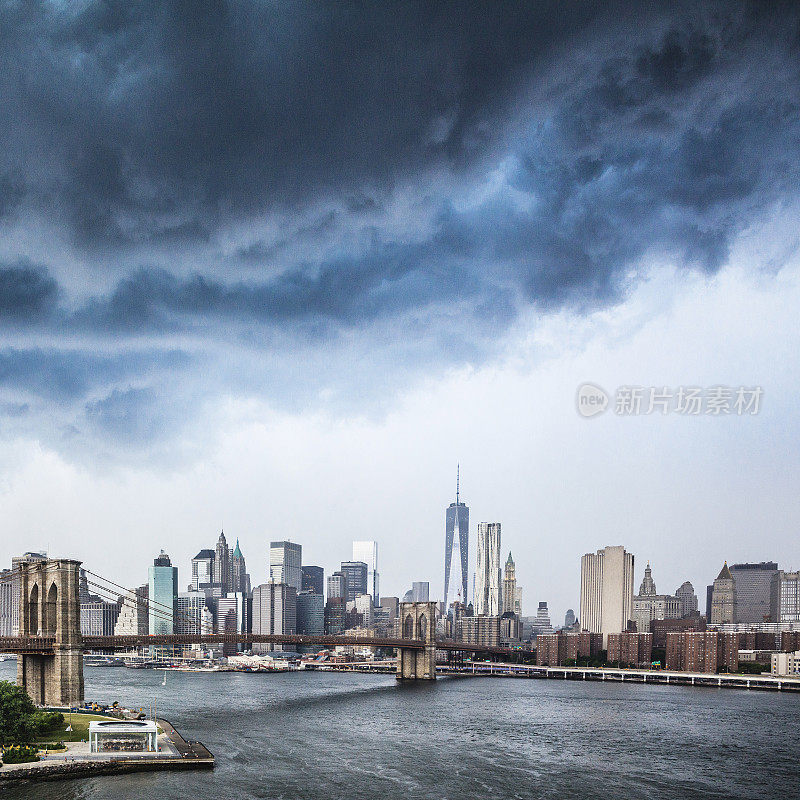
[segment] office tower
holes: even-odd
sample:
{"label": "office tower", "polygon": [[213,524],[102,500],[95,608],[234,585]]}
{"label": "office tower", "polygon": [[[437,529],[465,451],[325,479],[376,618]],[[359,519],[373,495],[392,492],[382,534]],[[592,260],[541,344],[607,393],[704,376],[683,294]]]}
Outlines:
{"label": "office tower", "polygon": [[726,562],[713,584],[711,604],[711,616],[709,623],[715,625],[731,623],[735,622],[735,583]]}
{"label": "office tower", "polygon": [[177,594],[176,603],[175,634],[196,635],[201,633],[202,619],[202,611],[206,606],[205,593],[201,591],[190,591]]}
{"label": "office tower", "polygon": [[393,623],[395,619],[397,619],[399,611],[399,597],[381,597],[380,607],[387,611],[389,623]]}
{"label": "office tower", "polygon": [[341,571],[346,577],[346,598],[348,602],[354,601],[355,597],[361,594],[367,594],[368,567],[365,562],[350,561],[341,563]]}
{"label": "office tower", "polygon": [[[252,634],[275,635],[296,634],[297,592],[293,585],[272,582],[255,587],[253,591],[252,616]],[[253,652],[267,652],[273,650],[294,650],[292,646],[274,645],[270,643],[258,643],[253,645]]]}
{"label": "office tower", "polygon": [[513,613],[519,616],[521,615],[521,592],[517,584],[515,572],[515,564],[513,560],[511,552],[509,552],[503,576],[502,607],[503,613]]}
{"label": "office tower", "polygon": [[777,621],[771,618],[770,601],[770,589],[773,576],[778,572],[778,566],[776,562],[761,562],[759,563],[745,563],[732,565],[729,570],[734,582],[735,603],[734,616],[734,622],[741,623],[761,623],[767,621]]}
{"label": "office tower", "polygon": [[110,636],[114,634],[115,625],[119,614],[119,607],[117,603],[103,600],[98,598],[80,603],[80,619],[81,635],[86,636]]}
{"label": "office tower", "polygon": [[324,571],[322,567],[318,566],[302,566],[301,570],[302,578],[302,591],[312,591],[316,594],[324,596]]}
{"label": "office tower", "polygon": [[547,601],[539,601],[536,616],[532,618],[526,618],[530,626],[532,638],[537,638],[542,635],[552,634],[553,630],[549,612]]}
{"label": "office tower", "polygon": [[307,635],[324,635],[324,596],[310,589],[306,589],[297,594],[296,607],[297,625],[297,633]]}
{"label": "office tower", "polygon": [[229,579],[228,592],[240,592],[249,597],[251,588],[250,585],[250,577],[246,570],[246,563],[237,538],[235,548],[229,552]]}
{"label": "office tower", "polygon": [[327,595],[328,599],[341,599],[346,601],[347,597],[347,577],[345,573],[341,571],[337,571],[330,575],[327,580]]}
{"label": "office tower", "polygon": [[192,560],[191,566],[192,572],[192,580],[190,585],[192,591],[199,591],[202,587],[209,586],[213,583],[215,578],[214,571],[215,551],[208,549],[202,549],[198,553]]}
{"label": "office tower", "polygon": [[672,618],[680,618],[682,614],[682,605],[680,600],[675,596],[657,594],[656,586],[652,576],[651,566],[648,562],[639,592],[633,599],[632,608],[632,619],[636,624],[638,633],[649,633],[651,621]]}
{"label": "office tower", "polygon": [[178,592],[178,568],[171,565],[170,557],[162,550],[154,560],[153,566],[149,567],[148,593],[149,603],[149,619],[148,630],[150,635],[168,635],[174,633],[174,610]]}
{"label": "office tower", "polygon": [[229,591],[230,581],[230,551],[223,531],[221,531],[216,547],[213,566],[214,582],[221,585],[223,595]]}
{"label": "office tower", "polygon": [[337,596],[329,597],[325,605],[325,633],[329,635],[337,635],[343,633],[345,628],[346,606],[346,598]]}
{"label": "office tower", "polygon": [[477,545],[477,568],[475,592],[475,611],[477,615],[499,616],[502,608],[501,587],[501,561],[500,557],[501,537],[501,524],[481,522],[478,526]]}
{"label": "office tower", "polygon": [[354,601],[356,613],[361,617],[361,627],[369,628],[373,625],[374,619],[372,597],[370,594],[364,594],[356,597]]}
{"label": "office tower", "polygon": [[693,586],[690,581],[686,581],[676,590],[675,595],[678,599],[681,605],[681,618],[693,616],[698,612],[698,599],[694,591]]}
{"label": "office tower", "polygon": [[364,562],[367,566],[367,588],[366,593],[372,596],[373,600],[373,605],[377,606],[380,600],[379,591],[378,554],[377,542],[372,541],[354,541],[352,548],[352,562]]}
{"label": "office tower", "polygon": [[123,596],[120,612],[114,627],[114,636],[139,636],[148,635],[148,585],[144,585],[136,589],[131,590]]}
{"label": "office tower", "polygon": [[[247,596],[240,592],[230,592],[224,597],[217,600],[215,619],[217,632],[223,634],[241,634],[248,633],[250,628],[249,602]],[[243,645],[234,642],[223,644],[223,655],[232,655],[243,648]],[[199,621],[202,622],[202,616]]]}
{"label": "office tower", "polygon": [[568,629],[573,627],[576,621],[575,613],[573,609],[568,609],[565,615],[564,628]]}
{"label": "office tower", "polygon": [[632,613],[634,560],[634,556],[626,551],[623,546],[608,546],[594,553],[585,554],[581,561],[581,583],[580,618],[582,629],[594,633],[602,633],[606,645],[608,633],[618,633],[626,630]]}
{"label": "office tower", "polygon": [[445,613],[454,600],[465,604],[468,602],[467,587],[468,564],[469,558],[469,508],[459,500],[459,472],[457,468],[457,481],[456,502],[450,504],[446,511],[446,531],[444,573],[444,591],[442,596],[445,603]]}
{"label": "office tower", "polygon": [[285,584],[293,587],[298,593],[302,587],[302,545],[288,541],[273,541],[270,545],[270,582],[276,584]]}
{"label": "office tower", "polygon": [[13,576],[10,569],[4,569],[0,571],[0,637],[8,637],[14,635],[13,624],[13,604],[12,600],[13,588],[12,580]]}
{"label": "office tower", "polygon": [[429,602],[430,596],[430,586],[428,581],[416,581],[412,583],[412,602]]}
{"label": "office tower", "polygon": [[19,599],[21,582],[20,577],[20,571],[21,565],[38,561],[46,560],[47,556],[43,553],[29,552],[25,552],[22,556],[12,557],[12,565],[11,569],[12,575],[11,608],[12,628],[12,635],[19,635]]}
{"label": "office tower", "polygon": [[781,570],[773,575],[771,582],[771,617],[774,622],[781,623],[800,623],[800,572],[789,572]]}

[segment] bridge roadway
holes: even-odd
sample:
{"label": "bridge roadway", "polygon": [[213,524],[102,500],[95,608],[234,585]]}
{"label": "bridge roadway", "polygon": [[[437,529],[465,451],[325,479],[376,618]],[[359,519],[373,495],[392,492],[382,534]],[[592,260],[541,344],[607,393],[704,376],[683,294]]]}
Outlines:
{"label": "bridge roadway", "polygon": [[[249,634],[208,634],[198,635],[173,634],[146,636],[82,636],[78,646],[85,650],[110,650],[149,646],[183,646],[193,644],[247,644],[264,643],[305,646],[366,646],[423,650],[427,647],[423,640],[337,635],[312,636],[296,634],[279,635]],[[49,654],[54,653],[55,637],[50,636],[0,637],[0,653]],[[436,642],[436,650],[467,652],[509,656],[521,651],[498,647],[489,647],[450,640],[440,640]]]}

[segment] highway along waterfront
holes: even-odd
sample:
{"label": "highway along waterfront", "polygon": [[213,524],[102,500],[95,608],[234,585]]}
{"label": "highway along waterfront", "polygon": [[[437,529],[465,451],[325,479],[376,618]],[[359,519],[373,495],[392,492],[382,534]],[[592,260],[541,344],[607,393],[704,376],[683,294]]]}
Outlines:
{"label": "highway along waterfront", "polygon": [[[373,800],[484,798],[665,798],[756,798],[797,796],[797,756],[800,751],[800,695],[792,693],[733,691],[723,689],[581,681],[444,678],[432,683],[397,684],[394,676],[344,673],[170,673],[166,687],[160,671],[99,667],[86,671],[86,699],[148,708],[156,699],[158,711],[186,737],[204,742],[217,758],[214,772],[145,773],[3,787],[3,800],[117,800],[128,797],[182,798],[294,798]],[[15,661],[0,662],[0,679],[15,680]]]}

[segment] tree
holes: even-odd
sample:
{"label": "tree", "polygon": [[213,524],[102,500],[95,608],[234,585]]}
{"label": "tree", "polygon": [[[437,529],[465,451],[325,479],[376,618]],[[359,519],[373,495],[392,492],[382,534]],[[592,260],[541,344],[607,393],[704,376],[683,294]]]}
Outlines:
{"label": "tree", "polygon": [[37,710],[27,693],[15,684],[7,681],[0,681],[0,747],[10,743],[26,744],[32,741],[34,733],[34,721]]}

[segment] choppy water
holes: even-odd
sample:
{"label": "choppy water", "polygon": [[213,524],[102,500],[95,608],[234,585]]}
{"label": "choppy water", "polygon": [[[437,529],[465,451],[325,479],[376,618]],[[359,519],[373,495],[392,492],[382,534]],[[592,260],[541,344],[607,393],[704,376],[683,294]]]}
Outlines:
{"label": "choppy water", "polygon": [[[393,677],[337,673],[245,674],[205,674],[169,673],[166,687],[161,686],[163,672],[106,668],[86,669],[86,698],[147,707],[155,695],[159,711],[187,737],[202,740],[218,758],[215,772],[158,773],[49,783],[3,790],[3,799],[56,800],[143,798],[194,798],[232,800],[255,798],[382,800],[478,798],[601,798],[616,800],[639,798],[799,798],[800,697],[793,695],[699,688],[511,679],[443,679],[433,684],[397,685]],[[15,678],[15,662],[0,663],[0,679]]]}

